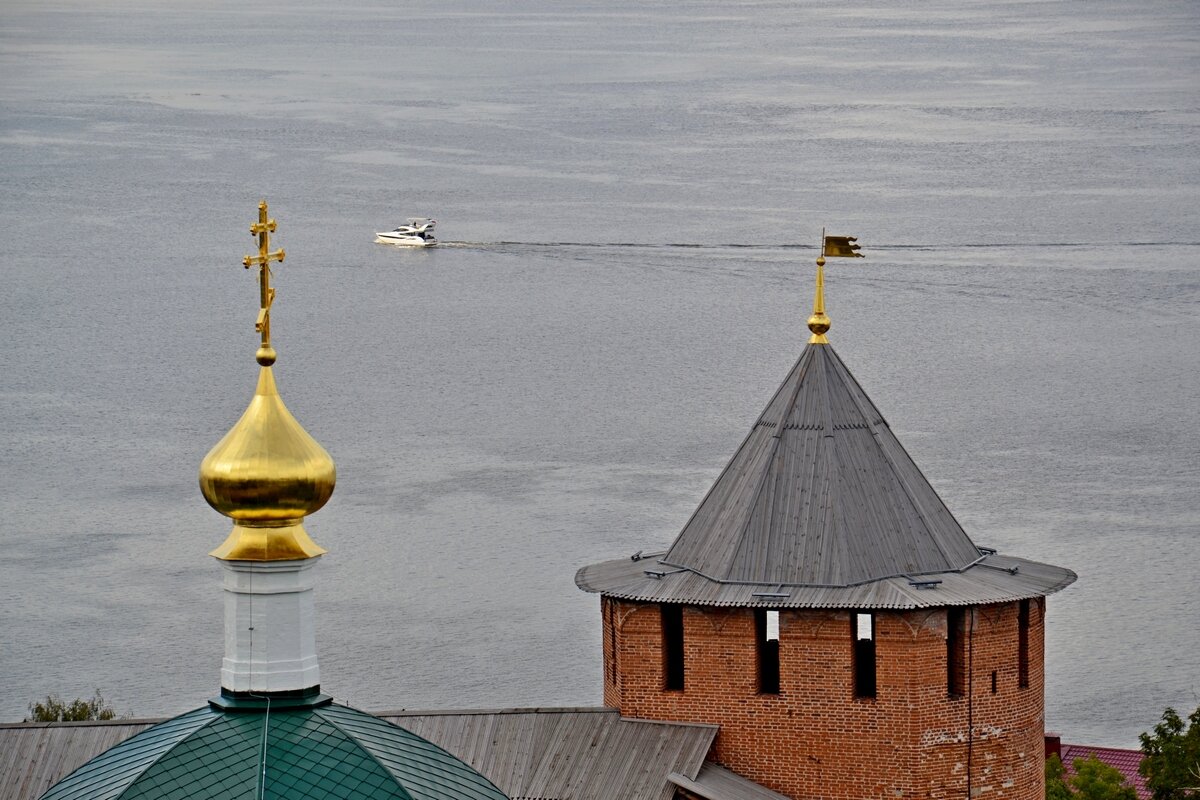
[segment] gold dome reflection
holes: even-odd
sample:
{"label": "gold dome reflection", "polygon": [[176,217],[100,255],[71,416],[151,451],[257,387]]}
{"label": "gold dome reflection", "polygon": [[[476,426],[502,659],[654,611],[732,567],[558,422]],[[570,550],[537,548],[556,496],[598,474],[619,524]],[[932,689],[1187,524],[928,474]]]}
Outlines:
{"label": "gold dome reflection", "polygon": [[302,518],[320,509],[332,495],[336,481],[335,463],[326,451],[304,430],[287,409],[277,391],[271,368],[262,366],[255,395],[241,418],[205,457],[200,468],[200,486],[205,498],[214,509],[237,522],[228,540],[211,554],[226,560],[279,560],[310,557],[325,552],[308,537],[301,524]]}

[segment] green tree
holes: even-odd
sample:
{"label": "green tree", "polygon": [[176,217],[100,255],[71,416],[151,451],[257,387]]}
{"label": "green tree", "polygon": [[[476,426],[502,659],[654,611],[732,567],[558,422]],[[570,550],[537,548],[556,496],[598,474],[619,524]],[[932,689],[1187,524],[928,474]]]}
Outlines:
{"label": "green tree", "polygon": [[1146,778],[1147,787],[1151,790],[1154,800],[1184,800],[1188,798],[1200,798],[1200,707],[1191,713],[1186,724],[1173,708],[1168,707],[1163,713],[1161,722],[1154,726],[1153,733],[1141,733],[1140,738],[1144,758],[1139,766],[1139,773]]}
{"label": "green tree", "polygon": [[1046,782],[1046,800],[1137,800],[1136,790],[1126,783],[1125,777],[1119,770],[1102,762],[1094,756],[1087,758],[1077,758],[1072,762],[1073,774],[1068,777],[1061,760],[1053,753],[1046,762],[1045,770]]}
{"label": "green tree", "polygon": [[1045,765],[1046,800],[1071,800],[1073,793],[1065,778],[1065,768],[1057,754],[1051,754]]}
{"label": "green tree", "polygon": [[1075,774],[1070,778],[1070,782],[1075,791],[1075,796],[1083,800],[1137,800],[1136,790],[1126,782],[1125,776],[1116,768],[1102,762],[1093,756],[1087,759],[1075,759],[1073,763]]}
{"label": "green tree", "polygon": [[77,699],[68,703],[56,694],[48,695],[43,702],[37,702],[29,704],[30,716],[23,721],[28,722],[47,722],[97,720],[109,720],[117,717],[116,711],[107,703],[98,688],[91,699]]}

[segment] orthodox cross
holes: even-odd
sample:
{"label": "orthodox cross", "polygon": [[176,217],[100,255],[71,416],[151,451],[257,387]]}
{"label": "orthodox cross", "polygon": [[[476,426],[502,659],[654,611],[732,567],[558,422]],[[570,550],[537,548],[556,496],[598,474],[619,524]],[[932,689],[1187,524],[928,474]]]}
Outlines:
{"label": "orthodox cross", "polygon": [[283,262],[285,255],[283,248],[270,252],[270,233],[276,231],[276,220],[268,218],[267,203],[263,199],[258,206],[259,215],[258,222],[250,225],[250,233],[258,237],[259,254],[255,256],[245,256],[243,260],[244,267],[249,269],[252,264],[260,267],[260,308],[254,330],[261,333],[261,344],[257,356],[260,364],[268,366],[275,361],[275,353],[270,344],[270,309],[276,292],[270,285],[270,261]]}

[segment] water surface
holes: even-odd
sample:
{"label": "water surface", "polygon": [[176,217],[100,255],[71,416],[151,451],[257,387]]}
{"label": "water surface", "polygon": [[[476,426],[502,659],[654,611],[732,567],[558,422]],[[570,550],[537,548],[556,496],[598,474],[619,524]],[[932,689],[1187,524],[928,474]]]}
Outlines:
{"label": "water surface", "polygon": [[[1047,725],[1069,740],[1130,747],[1167,704],[1190,710],[1200,692],[1196,565],[1200,552],[1200,357],[1198,16],[1192,3],[970,2],[870,6],[841,3],[526,3],[508,10],[483,3],[171,3],[62,1],[0,8],[0,257],[6,285],[0,296],[0,719],[20,719],[30,701],[52,690],[74,698],[100,686],[121,710],[144,716],[181,713],[216,692],[223,644],[219,570],[207,555],[229,530],[196,489],[198,462],[241,413],[254,388],[256,281],[239,266],[259,197],[268,198],[288,260],[276,269],[276,375],[289,408],[338,461],[338,491],[306,527],[330,552],[318,567],[318,641],[326,690],[365,709],[599,704],[601,687],[598,601],[572,585],[577,566],[669,544],[803,347],[815,245],[821,230],[859,235],[868,259],[829,265],[830,339],[977,544],[1074,568],[1080,582],[1048,602]],[[434,215],[447,248],[406,252],[371,244],[372,233],[411,215]]]}

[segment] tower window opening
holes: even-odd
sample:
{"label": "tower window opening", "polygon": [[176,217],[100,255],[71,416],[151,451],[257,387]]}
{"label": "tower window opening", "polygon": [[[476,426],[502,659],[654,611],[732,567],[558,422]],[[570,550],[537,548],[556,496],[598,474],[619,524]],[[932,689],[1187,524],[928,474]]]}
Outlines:
{"label": "tower window opening", "polygon": [[946,640],[947,654],[947,693],[952,698],[960,698],[965,695],[966,679],[966,641],[964,621],[965,617],[963,608],[947,608],[947,636]]}
{"label": "tower window opening", "polygon": [[617,615],[615,607],[615,601],[610,600],[608,603],[608,617],[610,653],[609,664],[609,671],[610,683],[615,686],[617,682],[618,667],[617,660],[617,637],[616,633]]}
{"label": "tower window opening", "polygon": [[874,616],[870,613],[855,613],[852,617],[853,639],[853,664],[854,698],[875,698],[877,694],[876,671],[876,646],[874,630]]}
{"label": "tower window opening", "polygon": [[675,604],[663,604],[659,607],[661,611],[663,642],[664,681],[664,689],[671,691],[682,691],[684,687],[685,666],[684,655],[684,636],[682,606]]}
{"label": "tower window opening", "polygon": [[1030,615],[1030,604],[1028,599],[1024,599],[1019,602],[1018,617],[1018,688],[1029,688],[1029,637]]}
{"label": "tower window opening", "polygon": [[779,614],[777,610],[755,609],[756,645],[758,676],[758,693],[763,694],[779,694],[780,689]]}

